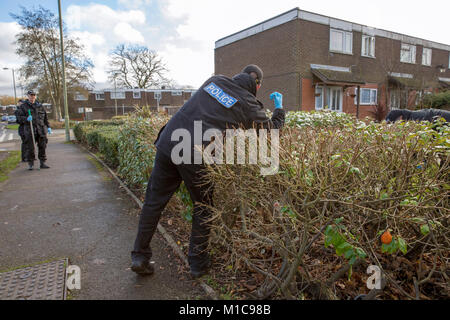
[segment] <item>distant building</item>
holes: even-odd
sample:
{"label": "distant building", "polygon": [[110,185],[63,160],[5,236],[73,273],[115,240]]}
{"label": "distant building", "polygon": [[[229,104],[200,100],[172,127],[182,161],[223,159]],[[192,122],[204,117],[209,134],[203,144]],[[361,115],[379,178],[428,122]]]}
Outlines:
{"label": "distant building", "polygon": [[284,95],[284,105],[289,110],[321,110],[327,107],[331,110],[353,114],[357,114],[357,87],[361,87],[359,114],[360,118],[373,115],[376,111],[415,106],[424,94],[450,88],[450,45],[443,44],[366,26],[305,11],[296,8],[285,13],[219,40],[215,44],[215,73],[231,76],[237,73],[247,64],[254,63],[260,66],[264,72],[263,86],[257,97],[267,106],[272,106],[268,95],[273,91],[281,91]]}
{"label": "distant building", "polygon": [[89,114],[89,119],[108,119],[116,115],[116,109],[115,104],[117,99],[117,115],[122,115],[133,111],[136,106],[149,106],[154,110],[167,111],[170,115],[175,112],[188,100],[196,90],[190,89],[171,89],[167,90],[147,89],[104,89],[106,90],[89,91],[86,93],[75,92],[74,94],[69,95],[69,109],[70,117],[74,119],[84,119],[85,116],[82,108],[88,108],[92,109],[92,114]]}

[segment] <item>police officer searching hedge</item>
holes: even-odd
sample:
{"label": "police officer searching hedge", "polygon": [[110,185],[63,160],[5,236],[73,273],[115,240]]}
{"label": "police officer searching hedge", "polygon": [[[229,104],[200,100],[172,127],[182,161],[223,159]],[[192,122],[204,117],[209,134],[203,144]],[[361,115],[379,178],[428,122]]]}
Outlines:
{"label": "police officer searching hedge", "polygon": [[[137,236],[132,253],[132,271],[142,275],[148,275],[153,273],[154,269],[150,261],[152,254],[150,243],[155,232],[162,212],[170,199],[183,180],[194,204],[188,259],[192,278],[198,278],[206,274],[210,266],[210,261],[207,249],[210,227],[207,222],[211,217],[211,213],[208,207],[212,206],[212,200],[213,186],[206,184],[203,179],[205,166],[201,164],[175,164],[171,158],[172,148],[178,143],[172,140],[172,133],[178,129],[185,129],[194,137],[194,121],[202,121],[202,135],[209,129],[217,129],[222,132],[227,129],[240,128],[278,129],[284,126],[285,112],[282,105],[282,95],[276,91],[269,97],[274,101],[275,109],[271,119],[267,117],[262,103],[256,99],[256,95],[262,84],[263,74],[262,70],[256,65],[249,65],[243,69],[242,73],[230,78],[221,75],[210,77],[170,120],[161,130],[155,143],[157,149],[154,166],[147,187],[145,201],[141,212]],[[204,146],[211,142],[202,142]],[[216,93],[220,91],[220,98]]]}
{"label": "police officer searching hedge", "polygon": [[36,99],[36,94],[33,90],[27,91],[28,98],[19,106],[15,112],[16,117],[19,124],[19,132],[21,132],[22,142],[22,152],[24,153],[22,156],[23,161],[28,162],[29,170],[33,170],[35,158],[35,149],[36,143],[38,148],[38,157],[40,161],[40,169],[46,169],[51,168],[44,163],[47,159],[46,154],[46,148],[48,140],[46,135],[52,133],[48,120],[47,114],[44,107]]}

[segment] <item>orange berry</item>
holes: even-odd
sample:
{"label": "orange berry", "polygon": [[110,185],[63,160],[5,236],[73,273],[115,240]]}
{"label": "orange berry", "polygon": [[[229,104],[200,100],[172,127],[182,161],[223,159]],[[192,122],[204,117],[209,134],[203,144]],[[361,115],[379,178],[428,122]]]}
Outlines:
{"label": "orange berry", "polygon": [[388,230],[386,231],[385,231],[381,237],[381,240],[383,244],[387,244],[386,245],[391,243],[392,241],[392,236],[389,230]]}

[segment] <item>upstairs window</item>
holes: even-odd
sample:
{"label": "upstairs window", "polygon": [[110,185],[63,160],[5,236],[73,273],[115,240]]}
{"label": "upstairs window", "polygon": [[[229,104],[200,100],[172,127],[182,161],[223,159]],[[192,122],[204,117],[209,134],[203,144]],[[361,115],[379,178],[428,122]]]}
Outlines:
{"label": "upstairs window", "polygon": [[182,96],[182,91],[177,90],[175,91],[171,91],[171,95],[174,96]]}
{"label": "upstairs window", "polygon": [[141,99],[141,92],[139,91],[133,91],[133,99]]}
{"label": "upstairs window", "polygon": [[121,91],[117,91],[117,92],[112,91],[111,94],[111,99],[125,99],[125,92]]}
{"label": "upstairs window", "polygon": [[422,65],[429,66],[431,66],[432,54],[432,49],[428,48],[423,48],[422,61]]}
{"label": "upstairs window", "polygon": [[105,98],[104,93],[96,93],[95,96],[96,100],[104,100]]}
{"label": "upstairs window", "polygon": [[345,53],[348,54],[352,54],[352,36],[353,38],[352,32],[347,32],[339,30],[331,29],[330,30],[330,51],[335,52]]}
{"label": "upstairs window", "polygon": [[89,99],[84,95],[82,93],[76,92],[74,96],[74,100],[79,101],[85,101]]}
{"label": "upstairs window", "polygon": [[362,40],[362,56],[371,57],[375,57],[375,38],[376,37],[363,35]]}
{"label": "upstairs window", "polygon": [[401,50],[400,61],[404,63],[410,63],[415,64],[416,62],[416,46],[407,44],[402,44],[401,46]]}

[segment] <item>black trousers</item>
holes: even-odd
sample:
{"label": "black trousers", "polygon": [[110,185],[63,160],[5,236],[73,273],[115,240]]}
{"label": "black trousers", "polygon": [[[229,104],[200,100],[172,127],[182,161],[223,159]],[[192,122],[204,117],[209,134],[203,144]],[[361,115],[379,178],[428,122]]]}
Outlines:
{"label": "black trousers", "polygon": [[26,162],[25,155],[26,151],[25,150],[25,145],[24,140],[25,142],[25,136],[23,134],[19,134],[22,142],[21,145],[21,154],[22,162]]}
{"label": "black trousers", "polygon": [[132,258],[141,258],[150,259],[152,255],[150,244],[152,238],[156,230],[162,212],[181,182],[184,181],[194,205],[192,220],[192,226],[188,258],[191,270],[200,270],[206,267],[209,262],[209,256],[207,252],[208,239],[210,231],[209,220],[211,216],[211,212],[208,207],[212,205],[212,197],[213,189],[210,184],[205,184],[203,171],[205,166],[199,165],[188,165],[184,164],[178,165],[173,164],[172,160],[168,156],[161,152],[157,151],[153,170],[147,186],[145,201],[141,212],[137,235],[132,253]]}
{"label": "black trousers", "polygon": [[[35,154],[35,149],[33,146],[33,140],[30,132],[30,134],[29,135],[25,135],[23,140],[22,143],[22,153],[23,151],[22,157],[23,161],[30,162],[28,161],[33,161],[36,159]],[[47,160],[46,153],[46,148],[48,140],[46,136],[44,136],[36,134],[35,136],[35,140],[38,150],[38,159],[42,161],[46,161]]]}

